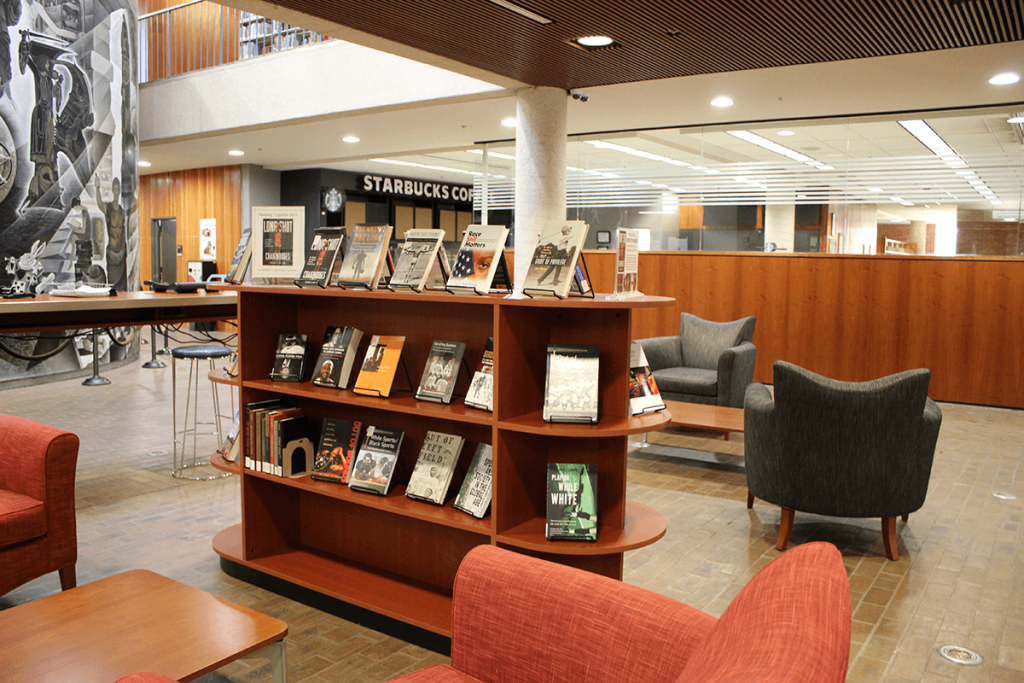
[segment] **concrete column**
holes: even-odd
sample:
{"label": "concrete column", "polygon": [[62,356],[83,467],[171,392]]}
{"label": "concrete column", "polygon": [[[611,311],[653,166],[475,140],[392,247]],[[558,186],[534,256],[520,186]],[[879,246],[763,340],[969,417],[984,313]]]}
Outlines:
{"label": "concrete column", "polygon": [[567,95],[565,89],[549,87],[536,87],[519,90],[517,100],[515,202],[515,292],[519,294],[543,224],[566,220],[566,150],[567,138]]}
{"label": "concrete column", "polygon": [[780,250],[792,253],[795,247],[795,204],[789,203],[785,204],[769,204],[765,206],[764,215],[765,243],[774,242]]}
{"label": "concrete column", "polygon": [[911,221],[910,225],[908,241],[917,245],[917,249],[916,254],[921,255],[926,254],[927,236],[927,221]]}

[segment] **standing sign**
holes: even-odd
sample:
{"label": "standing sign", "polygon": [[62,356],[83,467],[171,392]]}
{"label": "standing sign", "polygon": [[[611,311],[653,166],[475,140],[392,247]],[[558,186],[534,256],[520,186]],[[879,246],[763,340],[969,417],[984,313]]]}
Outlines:
{"label": "standing sign", "polygon": [[305,258],[305,207],[297,207],[253,207],[252,212],[253,267],[252,272],[253,277],[294,279],[300,277]]}
{"label": "standing sign", "polygon": [[217,242],[216,239],[216,218],[209,218],[207,219],[200,219],[200,248],[201,260],[206,261],[216,261]]}
{"label": "standing sign", "polygon": [[638,258],[640,235],[640,231],[635,229],[617,228],[617,237],[616,264],[614,292],[616,297],[623,298],[643,295],[638,290]]}

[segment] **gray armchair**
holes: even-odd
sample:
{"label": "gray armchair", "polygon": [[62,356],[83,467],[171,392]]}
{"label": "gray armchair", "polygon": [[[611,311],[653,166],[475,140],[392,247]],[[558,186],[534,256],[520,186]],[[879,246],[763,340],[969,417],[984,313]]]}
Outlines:
{"label": "gray armchair", "polygon": [[927,397],[931,371],[924,369],[911,370],[861,384],[831,380],[789,363],[777,360],[774,366],[774,399],[764,384],[752,384],[745,393],[745,465],[748,488],[748,509],[756,498],[783,507],[777,548],[784,551],[793,527],[794,510],[836,517],[880,517],[886,556],[897,560],[896,516],[906,521],[925,501],[942,414],[937,405]]}
{"label": "gray armchair", "polygon": [[756,319],[750,316],[736,321],[723,323],[707,321],[688,313],[681,313],[680,335],[639,340],[663,399],[686,402],[743,408],[744,389],[752,382],[756,357],[756,348],[752,342]]}

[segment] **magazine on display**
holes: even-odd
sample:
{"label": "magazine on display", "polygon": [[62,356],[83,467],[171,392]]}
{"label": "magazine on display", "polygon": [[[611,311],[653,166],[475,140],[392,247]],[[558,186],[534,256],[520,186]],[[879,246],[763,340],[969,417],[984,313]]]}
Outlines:
{"label": "magazine on display", "polygon": [[478,225],[471,225],[466,228],[448,284],[449,289],[455,291],[462,289],[482,294],[488,293],[492,286],[496,273],[504,263],[504,248],[509,231],[506,226]]}
{"label": "magazine on display", "polygon": [[595,345],[560,345],[552,344],[547,346],[547,367],[543,419],[548,422],[594,423],[598,422],[598,380],[600,348]]}
{"label": "magazine on display", "polygon": [[464,442],[463,437],[457,435],[428,431],[409,481],[406,492],[407,497],[429,501],[439,505],[444,504]]}
{"label": "magazine on display", "polygon": [[477,448],[458,494],[452,506],[481,520],[485,516],[490,506],[492,493],[492,447],[488,444],[480,443]]}
{"label": "magazine on display", "polygon": [[280,334],[276,352],[274,366],[269,378],[276,381],[301,382],[304,377],[307,336],[298,334]]}
{"label": "magazine on display", "polygon": [[429,277],[441,268],[439,261],[444,231],[437,229],[414,229],[407,232],[395,264],[395,270],[388,285],[392,290],[405,289],[420,292],[427,286]]}
{"label": "magazine on display", "polygon": [[315,480],[346,484],[353,464],[358,446],[361,427],[361,422],[334,418],[324,418],[321,439],[315,458],[313,470],[311,477]]}
{"label": "magazine on display", "polygon": [[584,221],[562,221],[547,224],[542,230],[524,280],[523,292],[530,296],[552,296],[565,299],[578,278],[576,268],[586,236],[588,227]]}
{"label": "magazine on display", "polygon": [[654,377],[651,371],[642,346],[638,341],[632,341],[630,347],[630,362],[629,395],[630,410],[632,415],[638,415],[651,412],[655,412],[666,408],[659,391]]}
{"label": "magazine on display", "polygon": [[466,345],[461,342],[435,340],[432,345],[416,395],[417,400],[431,401],[447,404],[451,402],[455,386],[457,382]]}
{"label": "magazine on display", "polygon": [[322,228],[317,230],[301,276],[294,282],[301,287],[315,287],[326,288],[330,281],[343,240],[343,234],[341,229]]}
{"label": "magazine on display", "polygon": [[321,352],[314,369],[312,383],[319,386],[343,389],[347,387],[363,332],[353,327],[329,326],[326,330]]}
{"label": "magazine on display", "polygon": [[361,287],[371,290],[376,289],[380,281],[389,253],[388,248],[392,232],[392,226],[375,226],[357,225],[350,228],[345,255],[338,276],[338,285],[345,287]]}
{"label": "magazine on display", "polygon": [[401,360],[401,353],[405,340],[405,336],[384,336],[376,335],[372,338],[359,374],[353,389],[355,393],[372,396],[389,397],[396,371]]}
{"label": "magazine on display", "polygon": [[483,355],[470,384],[465,401],[466,405],[472,407],[493,412],[493,369],[494,363],[493,340],[491,336],[487,341]]}
{"label": "magazine on display", "polygon": [[402,430],[369,425],[366,429],[365,437],[349,475],[349,486],[354,490],[366,491],[380,495],[386,495],[390,488],[404,435]]}
{"label": "magazine on display", "polygon": [[598,532],[597,519],[597,466],[593,464],[565,463],[549,463],[547,467],[546,537],[551,540],[596,541]]}

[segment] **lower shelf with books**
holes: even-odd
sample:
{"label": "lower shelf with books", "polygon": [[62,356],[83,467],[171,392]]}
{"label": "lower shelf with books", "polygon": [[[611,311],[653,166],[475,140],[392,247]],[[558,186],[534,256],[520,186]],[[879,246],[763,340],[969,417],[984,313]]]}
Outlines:
{"label": "lower shelf with books", "polygon": [[496,536],[497,544],[560,556],[569,555],[603,555],[616,554],[646,546],[662,538],[666,534],[667,524],[665,517],[649,506],[633,501],[626,501],[626,520],[622,528],[598,524],[598,538],[595,542],[577,541],[549,541],[545,536],[545,518],[534,518]]}

